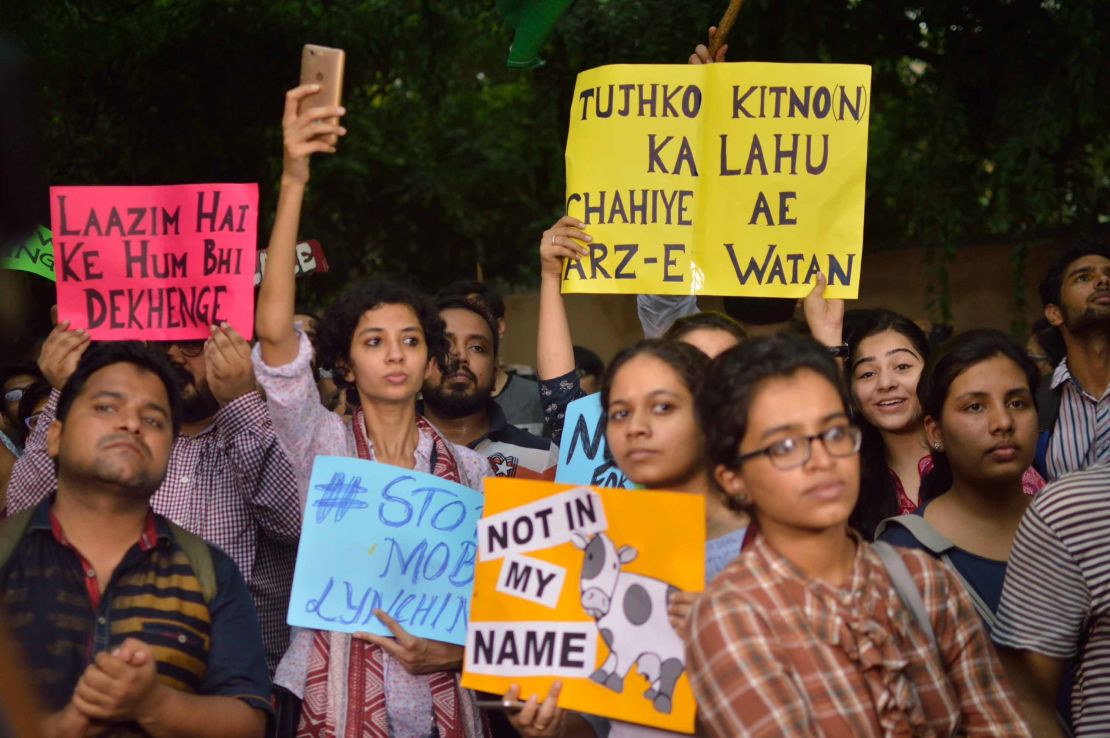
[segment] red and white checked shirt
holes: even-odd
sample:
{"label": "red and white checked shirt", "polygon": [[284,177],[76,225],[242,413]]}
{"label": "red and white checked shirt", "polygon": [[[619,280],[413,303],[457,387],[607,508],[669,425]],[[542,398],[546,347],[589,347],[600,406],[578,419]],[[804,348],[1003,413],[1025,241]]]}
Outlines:
{"label": "red and white checked shirt", "polygon": [[[178,435],[173,444],[165,480],[150,500],[152,509],[222,550],[235,562],[248,585],[260,620],[271,674],[288,645],[289,633],[286,617],[301,523],[301,510],[294,471],[274,432],[267,405],[258,392],[251,392],[220,408],[209,427],[194,436]],[[58,391],[54,390],[10,477],[7,496],[8,516],[35,505],[56,489],[54,465],[46,450],[46,430],[55,417]]]}
{"label": "red and white checked shirt", "polygon": [[943,564],[922,551],[901,550],[902,557],[921,593],[937,639],[936,648],[903,605],[878,555],[854,534],[858,547],[851,580],[842,588],[808,578],[758,535],[751,546],[718,576],[694,607],[687,665],[699,708],[699,718],[713,737],[792,736],[1030,736],[971,601]]}

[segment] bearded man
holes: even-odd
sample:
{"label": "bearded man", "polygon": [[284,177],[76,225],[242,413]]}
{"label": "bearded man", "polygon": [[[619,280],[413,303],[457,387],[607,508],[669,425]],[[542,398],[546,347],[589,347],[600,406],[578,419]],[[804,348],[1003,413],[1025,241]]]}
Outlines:
{"label": "bearded man", "polygon": [[445,296],[436,301],[441,317],[446,322],[446,333],[451,345],[451,362],[445,372],[432,361],[422,389],[423,403],[421,413],[452,442],[470,447],[488,457],[493,475],[517,478],[554,480],[559,448],[552,442],[509,424],[501,407],[492,397],[496,376],[498,333],[494,319],[478,303],[463,296]]}
{"label": "bearded man", "polygon": [[1038,393],[1041,433],[1035,465],[1047,479],[1053,480],[1071,472],[1110,462],[1110,249],[1106,244],[1084,241],[1071,246],[1057,258],[1040,285],[1045,318],[1062,335],[1067,354]]}

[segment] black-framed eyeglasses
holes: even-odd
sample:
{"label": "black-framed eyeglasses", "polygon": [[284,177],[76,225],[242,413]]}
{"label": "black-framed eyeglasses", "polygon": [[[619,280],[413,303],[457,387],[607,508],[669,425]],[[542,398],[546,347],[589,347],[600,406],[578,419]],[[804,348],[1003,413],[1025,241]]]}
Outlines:
{"label": "black-framed eyeglasses", "polygon": [[171,348],[175,346],[178,348],[182,355],[188,358],[194,358],[198,356],[203,352],[205,344],[205,340],[193,340],[189,341],[154,342],[154,345],[162,352],[168,354]]}
{"label": "black-framed eyeglasses", "polygon": [[761,449],[740,455],[737,459],[736,466],[756,457],[765,455],[778,470],[787,470],[799,467],[807,463],[811,458],[813,441],[820,439],[829,455],[835,457],[847,457],[853,455],[859,451],[862,439],[862,433],[858,427],[848,424],[832,426],[819,433],[806,436],[790,436],[779,440]]}

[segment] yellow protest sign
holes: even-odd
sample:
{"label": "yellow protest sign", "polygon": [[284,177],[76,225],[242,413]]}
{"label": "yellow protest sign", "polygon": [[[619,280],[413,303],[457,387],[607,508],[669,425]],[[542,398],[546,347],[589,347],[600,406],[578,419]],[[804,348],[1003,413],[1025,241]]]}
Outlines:
{"label": "yellow protest sign", "polygon": [[861,270],[870,83],[870,67],[864,65],[731,63],[705,65],[611,65],[583,72],[578,77],[572,104],[566,153],[567,213],[588,225],[590,255],[565,267],[563,290],[570,293],[712,294],[804,297],[818,272],[828,278],[827,297],[856,298]]}
{"label": "yellow protest sign", "polygon": [[503,694],[513,682],[521,685],[523,700],[534,694],[542,699],[556,678],[564,683],[559,705],[568,709],[692,734],[696,707],[685,669],[685,644],[667,621],[667,600],[675,590],[702,591],[705,583],[705,500],[697,495],[598,488],[503,478],[486,479],[484,512],[478,526],[478,553],[462,680],[463,687]]}

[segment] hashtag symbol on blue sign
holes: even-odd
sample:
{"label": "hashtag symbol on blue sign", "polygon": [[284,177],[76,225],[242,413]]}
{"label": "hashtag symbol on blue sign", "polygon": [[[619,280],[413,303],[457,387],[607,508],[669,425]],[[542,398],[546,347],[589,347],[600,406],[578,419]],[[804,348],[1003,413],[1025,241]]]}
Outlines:
{"label": "hashtag symbol on blue sign", "polygon": [[357,499],[357,496],[366,493],[367,489],[361,486],[361,477],[354,477],[347,483],[344,473],[336,472],[329,483],[316,485],[317,489],[323,491],[323,496],[312,504],[317,508],[316,515],[317,523],[323,523],[334,509],[334,522],[339,523],[349,510],[356,509],[363,509],[369,506],[367,502]]}

